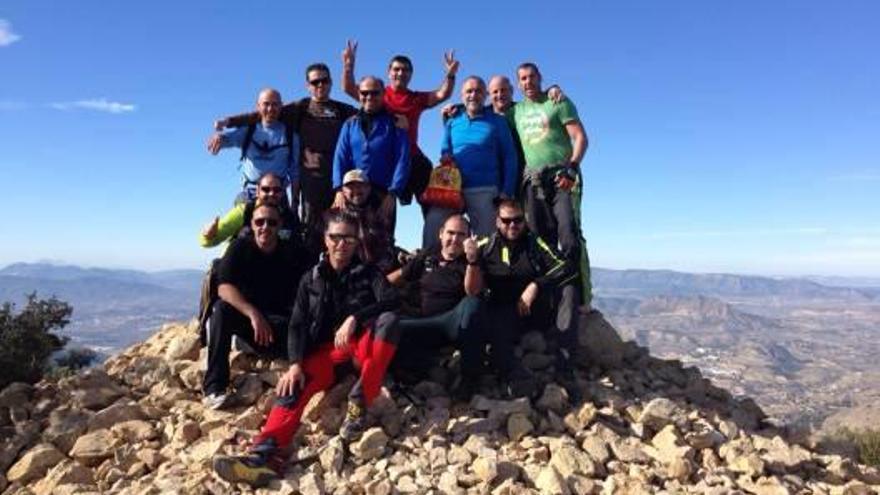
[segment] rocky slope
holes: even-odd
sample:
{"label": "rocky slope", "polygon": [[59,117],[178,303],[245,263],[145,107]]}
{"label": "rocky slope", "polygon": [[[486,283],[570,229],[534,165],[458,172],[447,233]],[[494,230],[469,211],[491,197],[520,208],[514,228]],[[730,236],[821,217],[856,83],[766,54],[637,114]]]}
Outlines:
{"label": "rocky slope", "polygon": [[[880,472],[839,456],[819,454],[803,444],[807,437],[765,424],[763,412],[750,400],[739,400],[712,385],[694,368],[685,368],[678,362],[654,358],[633,343],[624,343],[598,312],[581,321],[580,381],[586,401],[571,405],[563,389],[549,382],[538,400],[500,400],[490,379],[469,403],[452,402],[441,383],[450,376],[448,369],[437,368],[431,378],[390,397],[383,394],[370,411],[371,427],[358,442],[345,446],[334,435],[343,417],[348,381],[312,399],[294,445],[298,447],[284,478],[258,493],[306,494],[477,493],[623,494],[662,493],[849,494],[878,493]],[[200,402],[201,358],[196,333],[192,325],[167,325],[148,340],[125,351],[98,368],[55,383],[14,384],[0,393],[0,488],[4,494],[151,493],[220,493],[253,492],[247,486],[232,486],[212,474],[209,461],[216,453],[237,452],[260,425],[273,397],[272,388],[285,364],[262,362],[240,353],[232,356],[237,407],[221,412],[203,409]],[[525,364],[547,378],[553,354],[539,333],[526,335],[519,350]]]}

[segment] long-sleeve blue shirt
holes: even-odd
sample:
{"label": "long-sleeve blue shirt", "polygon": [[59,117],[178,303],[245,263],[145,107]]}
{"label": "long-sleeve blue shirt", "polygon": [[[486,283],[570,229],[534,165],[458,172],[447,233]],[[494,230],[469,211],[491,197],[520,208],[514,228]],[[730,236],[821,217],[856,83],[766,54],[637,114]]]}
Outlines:
{"label": "long-sleeve blue shirt", "polygon": [[444,135],[441,147],[441,154],[453,157],[462,174],[463,188],[494,186],[509,197],[514,197],[516,190],[517,164],[517,154],[509,126],[504,118],[484,109],[481,113],[473,117],[462,111],[446,121]]}
{"label": "long-sleeve blue shirt", "polygon": [[410,155],[409,144],[406,132],[396,126],[392,115],[384,111],[370,116],[371,126],[368,134],[364,133],[362,122],[364,115],[360,113],[348,119],[343,125],[337,143],[333,163],[333,188],[341,187],[344,174],[353,168],[362,169],[371,183],[399,197],[407,184],[410,168]]}
{"label": "long-sleeve blue shirt", "polygon": [[[285,123],[274,122],[266,126],[261,122],[256,124],[252,138],[240,165],[245,186],[249,183],[256,184],[262,175],[270,172],[278,176],[286,185],[299,179],[299,140],[296,133],[291,133],[292,143],[288,147]],[[242,147],[249,127],[245,126],[223,133],[221,141],[221,148]]]}

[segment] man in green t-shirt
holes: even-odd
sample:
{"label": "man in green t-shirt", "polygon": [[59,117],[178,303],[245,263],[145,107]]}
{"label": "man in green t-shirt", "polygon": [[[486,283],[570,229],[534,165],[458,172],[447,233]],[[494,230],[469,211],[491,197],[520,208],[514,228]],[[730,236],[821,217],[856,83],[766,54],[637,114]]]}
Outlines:
{"label": "man in green t-shirt", "polygon": [[592,297],[589,276],[589,262],[581,234],[579,212],[580,195],[579,186],[580,180],[579,165],[586,151],[588,140],[573,103],[567,98],[559,102],[552,101],[542,89],[541,73],[535,64],[528,62],[520,65],[517,70],[518,84],[525,98],[509,110],[508,117],[517,130],[522,146],[526,163],[523,180],[525,206],[529,228],[539,236],[558,246],[563,255],[581,268],[583,283],[583,301],[588,308]]}

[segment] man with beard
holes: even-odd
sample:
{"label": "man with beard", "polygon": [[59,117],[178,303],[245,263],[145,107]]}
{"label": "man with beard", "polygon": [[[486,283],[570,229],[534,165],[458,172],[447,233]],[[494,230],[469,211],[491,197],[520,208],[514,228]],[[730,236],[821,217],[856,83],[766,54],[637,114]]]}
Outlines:
{"label": "man with beard", "polygon": [[336,147],[333,164],[333,186],[337,190],[334,206],[340,209],[344,204],[344,198],[341,189],[344,175],[350,170],[355,169],[361,170],[369,181],[373,190],[381,198],[381,217],[393,235],[396,222],[396,199],[401,198],[409,175],[409,146],[405,132],[396,126],[394,118],[384,107],[382,96],[384,89],[382,81],[376,77],[368,76],[361,81],[358,92],[361,103],[361,107],[357,114],[344,123]]}
{"label": "man with beard", "polygon": [[342,190],[344,201],[342,210],[356,218],[358,222],[361,247],[359,254],[364,261],[375,265],[384,273],[390,272],[394,264],[394,242],[393,235],[386,226],[380,211],[381,207],[381,200],[378,195],[374,194],[372,187],[362,170],[354,169],[348,171],[343,178]]}
{"label": "man with beard", "polygon": [[398,339],[397,316],[392,312],[399,306],[396,292],[375,267],[362,263],[356,256],[358,241],[356,220],[343,212],[331,212],[324,235],[327,256],[301,278],[287,336],[287,351],[291,364],[276,385],[277,398],[260,433],[253,441],[248,456],[215,456],[213,467],[220,477],[233,483],[244,482],[256,487],[264,486],[277,477],[283,468],[284,457],[299,426],[304,409],[313,395],[330,388],[336,381],[337,366],[352,362],[359,368],[358,378],[349,394],[347,415],[340,429],[340,436],[348,442],[355,440],[366,427],[366,409],[379,394],[387,368],[396,351]]}
{"label": "man with beard", "polygon": [[480,240],[482,266],[489,294],[486,309],[487,319],[493,324],[486,329],[491,347],[491,358],[493,365],[514,396],[531,394],[530,386],[533,381],[526,370],[518,362],[513,352],[514,344],[525,330],[533,328],[545,328],[547,320],[555,322],[546,334],[556,343],[555,378],[569,391],[569,395],[575,402],[580,396],[575,379],[572,358],[577,345],[577,269],[551,246],[527,228],[522,207],[512,200],[503,200],[498,206],[496,218],[496,231],[490,238]]}
{"label": "man with beard", "polygon": [[257,202],[250,224],[253,234],[231,244],[221,260],[218,272],[218,292],[220,300],[214,304],[208,331],[208,359],[203,385],[206,406],[217,410],[227,405],[227,389],[229,382],[229,355],[233,335],[241,339],[258,353],[273,358],[286,357],[287,323],[293,301],[293,280],[299,279],[306,267],[302,264],[305,257],[301,249],[292,248],[277,236],[281,222],[281,214],[276,206],[269,203]]}

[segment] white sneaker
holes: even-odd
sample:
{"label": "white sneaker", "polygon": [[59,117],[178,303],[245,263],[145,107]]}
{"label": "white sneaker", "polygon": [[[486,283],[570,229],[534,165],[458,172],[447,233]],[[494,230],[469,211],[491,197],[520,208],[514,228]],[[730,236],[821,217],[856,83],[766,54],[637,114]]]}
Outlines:
{"label": "white sneaker", "polygon": [[203,398],[202,402],[204,406],[210,409],[215,410],[219,410],[226,406],[228,401],[229,397],[226,393],[220,393],[216,394],[211,394]]}

